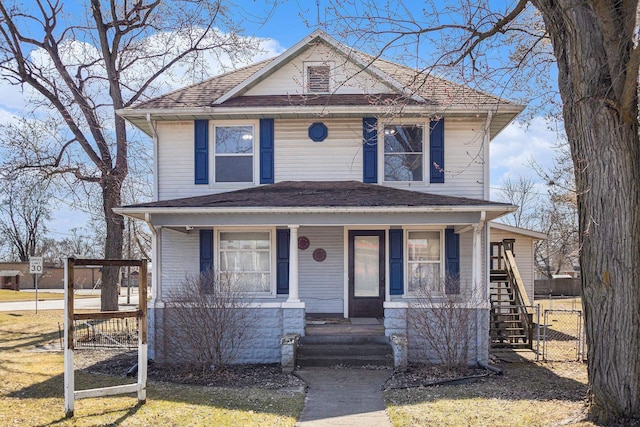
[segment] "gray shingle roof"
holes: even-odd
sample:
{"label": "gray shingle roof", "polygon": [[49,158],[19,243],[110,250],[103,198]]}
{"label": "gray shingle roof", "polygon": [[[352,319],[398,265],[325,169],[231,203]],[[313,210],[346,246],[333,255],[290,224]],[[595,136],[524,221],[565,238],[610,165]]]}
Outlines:
{"label": "gray shingle roof", "polygon": [[400,189],[374,184],[366,184],[355,181],[321,182],[312,181],[287,181],[278,183],[260,186],[223,193],[145,203],[127,206],[124,208],[224,208],[268,208],[305,207],[310,208],[333,207],[429,207],[444,206],[458,207],[471,206],[498,207],[510,208],[510,204],[460,197],[433,194]]}
{"label": "gray shingle roof", "polygon": [[[134,110],[141,109],[197,108],[272,106],[325,105],[371,105],[371,96],[348,96],[349,104],[344,103],[344,95],[332,95],[321,101],[322,97],[313,97],[319,104],[308,104],[309,96],[238,96],[220,104],[213,104],[216,100],[264,68],[278,58],[272,58],[204,81],[138,104],[129,108]],[[448,107],[455,105],[462,106],[493,105],[518,105],[501,98],[475,90],[467,86],[456,83],[431,75],[418,73],[415,69],[378,58],[352,49],[349,54],[372,65],[404,86],[410,93],[414,93],[425,99],[426,105]],[[384,97],[399,97],[389,88],[389,93],[380,96]],[[418,102],[408,102],[413,105]]]}

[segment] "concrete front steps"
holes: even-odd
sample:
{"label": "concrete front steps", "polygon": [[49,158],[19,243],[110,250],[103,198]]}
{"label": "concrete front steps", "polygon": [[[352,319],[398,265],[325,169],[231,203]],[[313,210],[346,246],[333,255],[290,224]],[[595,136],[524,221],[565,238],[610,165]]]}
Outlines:
{"label": "concrete front steps", "polygon": [[299,367],[325,367],[339,365],[349,367],[378,366],[383,367],[393,367],[394,363],[393,352],[388,338],[384,335],[384,329],[378,326],[370,325],[355,325],[344,324],[340,325],[328,325],[324,327],[307,327],[305,331],[306,335],[300,338],[297,354],[296,363]]}

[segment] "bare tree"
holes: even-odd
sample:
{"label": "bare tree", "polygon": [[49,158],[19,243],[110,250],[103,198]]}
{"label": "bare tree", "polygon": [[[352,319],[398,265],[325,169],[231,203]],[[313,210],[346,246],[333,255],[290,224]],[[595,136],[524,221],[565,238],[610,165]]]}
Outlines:
{"label": "bare tree", "polygon": [[49,200],[51,195],[49,191],[49,181],[35,174],[25,173],[15,175],[3,173],[0,176],[0,236],[8,244],[10,253],[20,261],[25,262],[32,256],[36,255],[36,250],[47,234],[46,223],[50,218]]}
{"label": "bare tree", "polygon": [[[508,92],[513,83],[523,82],[547,69],[549,62],[534,63],[539,52],[552,52],[556,62],[561,111],[575,172],[579,227],[580,258],[588,353],[589,397],[589,418],[600,423],[624,422],[627,418],[640,419],[640,293],[640,144],[638,114],[638,82],[640,51],[637,41],[638,29],[638,0],[521,0],[498,4],[487,1],[461,1],[449,6],[426,0],[417,11],[400,0],[390,3],[335,1],[337,30],[361,42],[378,40],[381,54],[392,54],[394,49],[413,55],[415,67],[424,72],[416,75],[416,81],[424,81],[429,72],[437,71],[463,82],[474,82],[478,88],[492,82],[490,90]],[[524,40],[529,44],[511,45],[512,37]],[[517,61],[509,63],[500,59],[508,57]],[[431,54],[425,52],[425,46],[432,47]]]}
{"label": "bare tree", "polygon": [[178,290],[170,292],[165,312],[166,319],[165,326],[161,332],[161,338],[166,344],[163,350],[177,362],[193,365],[205,370],[220,368],[233,362],[244,339],[250,338],[256,319],[256,310],[249,307],[251,301],[239,291],[237,281],[226,275],[209,271],[185,279]]}
{"label": "bare tree", "polygon": [[442,292],[446,289],[460,288],[459,278],[446,277],[436,284],[429,286],[418,286],[414,290],[407,319],[409,328],[410,341],[416,345],[420,359],[432,363],[438,363],[449,369],[469,365],[470,344],[473,333],[472,325],[476,318],[475,311],[477,303],[469,292],[458,294]]}
{"label": "bare tree", "polygon": [[[90,0],[85,6],[67,11],[60,0],[36,0],[30,3],[9,0],[0,2],[0,77],[13,84],[24,85],[33,95],[31,105],[35,113],[39,110],[53,110],[65,127],[65,131],[57,144],[25,152],[20,167],[45,169],[48,173],[67,174],[82,182],[99,186],[101,193],[101,205],[106,227],[104,256],[110,259],[122,258],[123,236],[123,219],[111,210],[122,203],[121,186],[129,172],[129,137],[124,119],[115,114],[115,110],[127,107],[162,87],[170,77],[206,77],[209,65],[202,55],[207,52],[237,60],[253,50],[258,45],[254,39],[239,37],[239,28],[232,20],[229,5],[221,0],[126,1],[120,0]],[[103,272],[102,310],[117,310],[117,269],[105,268]]]}
{"label": "bare tree", "polygon": [[519,207],[516,211],[504,217],[504,219],[508,224],[516,227],[532,229],[536,228],[536,213],[542,202],[536,191],[536,183],[532,178],[520,176],[514,179],[507,177],[502,182],[502,187],[500,191],[500,199]]}

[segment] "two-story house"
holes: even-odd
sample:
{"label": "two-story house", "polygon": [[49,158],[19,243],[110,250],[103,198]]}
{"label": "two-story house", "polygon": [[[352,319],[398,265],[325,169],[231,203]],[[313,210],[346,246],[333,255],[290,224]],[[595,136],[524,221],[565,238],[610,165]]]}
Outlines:
{"label": "two-story house", "polygon": [[[489,201],[489,142],[522,111],[523,106],[433,76],[416,75],[415,70],[350,49],[318,29],[278,56],[216,77],[117,112],[153,138],[155,201],[120,208],[119,213],[147,221],[153,233],[153,284],[149,326],[151,352],[157,360],[169,357],[153,336],[162,326],[169,295],[180,287],[186,276],[210,269],[236,276],[243,291],[250,295],[261,320],[255,340],[247,345],[238,362],[279,362],[281,336],[305,333],[305,317],[311,314],[384,319],[385,334],[406,334],[412,298],[418,287],[429,286],[435,295],[460,294],[474,300],[470,358],[486,362],[489,344],[489,221],[516,210],[516,206]],[[442,276],[456,277],[455,285],[443,286]]]}

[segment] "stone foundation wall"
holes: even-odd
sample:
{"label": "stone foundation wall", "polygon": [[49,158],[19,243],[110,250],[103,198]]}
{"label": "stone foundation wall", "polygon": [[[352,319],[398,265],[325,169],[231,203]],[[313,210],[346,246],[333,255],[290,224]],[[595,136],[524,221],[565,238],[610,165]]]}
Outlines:
{"label": "stone foundation wall", "polygon": [[[409,362],[423,362],[428,361],[432,363],[440,363],[439,357],[435,352],[431,351],[428,345],[417,338],[415,331],[412,331],[411,323],[408,318],[415,309],[409,308],[385,308],[384,317],[385,334],[389,337],[406,337],[407,341],[407,358]],[[468,348],[468,363],[473,364],[480,362],[486,363],[488,357],[489,335],[489,310],[470,308],[468,327],[469,328],[467,344]]]}
{"label": "stone foundation wall", "polygon": [[[281,363],[281,338],[288,334],[304,335],[305,319],[305,308],[293,308],[273,307],[265,308],[255,307],[255,320],[249,337],[242,342],[236,357],[231,363],[236,364],[273,363]],[[149,328],[148,339],[149,357],[160,363],[172,363],[171,354],[166,354],[165,345],[162,338],[163,333],[170,333],[164,320],[167,312],[170,308],[151,308],[148,310],[149,318],[148,324]]]}

